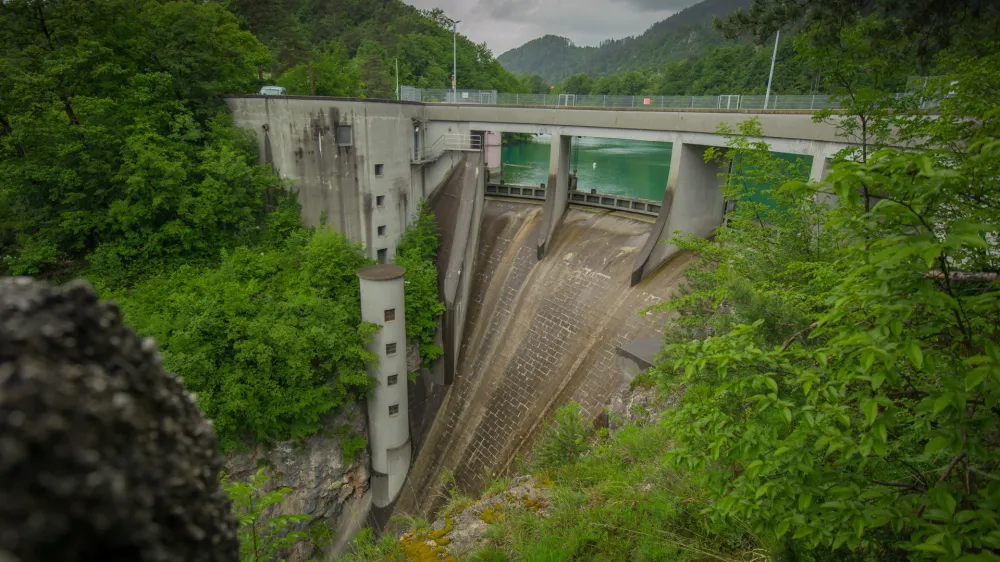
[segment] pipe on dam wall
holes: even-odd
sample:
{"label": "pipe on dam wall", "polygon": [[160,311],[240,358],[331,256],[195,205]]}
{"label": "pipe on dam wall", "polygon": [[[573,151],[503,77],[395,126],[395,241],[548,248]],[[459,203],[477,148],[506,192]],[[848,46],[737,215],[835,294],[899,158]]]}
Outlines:
{"label": "pipe on dam wall", "polygon": [[468,308],[456,375],[412,468],[394,512],[428,516],[443,499],[440,477],[444,469],[452,472],[465,493],[476,494],[493,475],[512,471],[515,457],[529,451],[532,441],[555,409],[574,399],[590,417],[599,413],[611,395],[625,380],[616,367],[616,348],[638,339],[660,336],[665,313],[638,316],[642,309],[670,298],[689,258],[680,256],[633,287],[631,281],[633,262],[648,236],[651,224],[604,212],[569,208],[551,242],[546,258],[537,259],[538,230],[543,210],[541,205],[492,200],[485,203]]}

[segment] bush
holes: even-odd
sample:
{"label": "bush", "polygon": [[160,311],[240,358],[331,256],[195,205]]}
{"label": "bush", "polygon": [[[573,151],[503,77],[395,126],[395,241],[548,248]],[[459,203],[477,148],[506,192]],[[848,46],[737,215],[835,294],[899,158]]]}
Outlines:
{"label": "bush", "polygon": [[587,439],[589,435],[582,416],[580,405],[575,402],[571,402],[557,410],[551,422],[546,426],[545,433],[536,446],[533,455],[533,464],[536,469],[542,469],[555,468],[575,461],[588,447]]}
{"label": "bush", "polygon": [[[788,184],[783,190],[794,203],[792,213],[806,212],[818,196],[836,195],[838,202],[821,223],[799,231],[800,241],[786,239],[778,224],[720,233],[721,243],[700,242],[702,249],[734,260],[721,260],[706,288],[717,292],[691,319],[717,313],[729,317],[729,325],[707,338],[668,344],[657,373],[664,385],[682,384],[687,388],[679,408],[663,413],[675,447],[666,456],[672,469],[686,471],[711,499],[706,511],[715,525],[749,524],[756,534],[781,538],[792,552],[818,559],[878,559],[994,560],[1000,548],[1000,488],[996,476],[1000,461],[1000,434],[996,426],[1000,389],[1000,312],[998,223],[995,202],[1000,199],[1000,112],[1000,54],[955,63],[960,72],[941,80],[927,96],[942,100],[936,117],[910,116],[908,138],[923,150],[885,149],[838,163],[825,185]],[[742,306],[733,289],[740,286],[771,299],[765,307]],[[770,264],[767,268],[742,266],[747,257]],[[722,302],[735,303],[729,312],[718,308]]]}
{"label": "bush", "polygon": [[222,485],[233,504],[233,510],[239,524],[240,554],[240,562],[272,562],[281,551],[292,547],[308,538],[307,533],[291,530],[311,519],[305,514],[293,515],[267,516],[272,507],[283,502],[291,491],[289,488],[280,488],[266,493],[262,490],[270,479],[265,473],[261,468],[247,483],[231,481],[226,473],[222,475]]}
{"label": "bush", "polygon": [[434,215],[425,199],[420,202],[417,215],[404,232],[397,250],[396,263],[406,268],[405,302],[406,330],[408,339],[419,343],[421,358],[426,365],[443,355],[443,350],[435,344],[435,336],[438,326],[438,318],[445,312],[445,308],[438,298],[438,272],[436,264],[438,245],[438,231]]}
{"label": "bush", "polygon": [[219,267],[184,266],[170,275],[144,282],[120,301],[127,318],[142,334],[155,337],[162,347],[166,368],[182,376],[187,390],[196,393],[199,405],[214,422],[216,432],[225,451],[237,448],[250,439],[263,442],[305,438],[320,428],[323,417],[346,402],[364,398],[374,385],[364,366],[376,358],[365,349],[366,338],[378,327],[361,323],[356,268],[371,263],[360,246],[335,231],[299,232],[278,249],[263,251],[241,248],[224,253]]}

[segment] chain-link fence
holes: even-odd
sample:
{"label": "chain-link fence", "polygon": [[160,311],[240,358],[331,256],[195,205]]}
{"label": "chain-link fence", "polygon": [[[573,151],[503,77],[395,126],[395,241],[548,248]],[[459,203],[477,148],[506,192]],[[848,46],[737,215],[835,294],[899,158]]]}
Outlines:
{"label": "chain-link fence", "polygon": [[[406,101],[416,101],[430,103],[459,103],[512,106],[547,106],[644,109],[716,109],[729,110],[752,109],[765,109],[765,95],[665,96],[647,95],[625,96],[601,95],[499,93],[495,91],[473,90],[422,89],[404,86],[401,89],[401,98]],[[837,107],[837,103],[827,94],[811,95],[773,95],[768,98],[766,109],[779,110],[783,109],[812,110]]]}
{"label": "chain-link fence", "polygon": [[[746,110],[801,110],[810,111],[839,108],[839,104],[833,97],[826,94],[804,95],[772,95],[767,98],[766,108],[764,95],[669,96],[647,95],[625,96],[601,95],[499,93],[492,90],[470,90],[422,89],[402,85],[400,95],[402,100],[415,102],[537,107],[551,106],[558,107],[647,109]],[[910,101],[925,109],[934,107],[937,101],[926,99],[914,99]],[[896,93],[897,100],[914,93]]]}

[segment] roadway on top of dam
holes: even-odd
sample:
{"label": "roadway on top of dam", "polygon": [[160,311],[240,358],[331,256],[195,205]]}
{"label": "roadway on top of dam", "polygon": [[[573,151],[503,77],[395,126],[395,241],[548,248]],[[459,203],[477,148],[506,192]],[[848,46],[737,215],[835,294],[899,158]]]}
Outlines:
{"label": "roadway on top of dam", "polygon": [[[317,114],[326,109],[329,102],[356,102],[361,108],[365,105],[396,106],[401,114],[431,124],[447,125],[453,123],[468,131],[489,131],[615,138],[665,142],[679,142],[707,146],[726,146],[726,138],[718,132],[725,123],[735,132],[741,122],[757,118],[764,133],[762,140],[770,144],[772,151],[791,154],[831,156],[851,143],[839,135],[836,125],[828,121],[813,121],[813,110],[686,109],[654,109],[502,106],[495,105],[440,103],[302,96],[249,96],[230,96],[231,99],[263,99],[266,106],[280,113],[283,107],[293,103],[314,106]],[[239,111],[242,104],[234,104],[234,110]]]}

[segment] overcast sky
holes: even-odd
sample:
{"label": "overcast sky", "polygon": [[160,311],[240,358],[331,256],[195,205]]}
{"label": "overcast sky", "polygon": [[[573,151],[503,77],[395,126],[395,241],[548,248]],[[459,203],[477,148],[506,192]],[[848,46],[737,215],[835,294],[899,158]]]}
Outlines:
{"label": "overcast sky", "polygon": [[580,46],[595,45],[602,40],[640,34],[653,24],[700,0],[403,0],[421,9],[442,8],[450,18],[461,20],[458,31],[478,43],[485,42],[497,56],[530,40],[549,34],[567,37]]}

